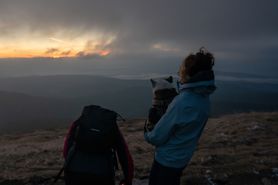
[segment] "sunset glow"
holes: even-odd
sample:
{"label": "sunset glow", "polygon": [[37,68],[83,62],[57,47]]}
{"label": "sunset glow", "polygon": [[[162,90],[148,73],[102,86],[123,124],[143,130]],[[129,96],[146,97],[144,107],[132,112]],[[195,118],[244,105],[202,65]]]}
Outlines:
{"label": "sunset glow", "polygon": [[115,40],[115,36],[111,35],[105,35],[93,33],[89,34],[88,33],[77,37],[70,36],[69,34],[54,34],[50,36],[47,35],[23,34],[20,36],[4,38],[0,38],[0,58],[25,58],[48,57],[53,58],[76,57],[81,57],[95,55],[101,56],[105,56],[109,55],[112,51],[110,47],[114,40]]}
{"label": "sunset glow", "polygon": [[173,47],[173,46],[168,45],[164,43],[157,43],[153,45],[152,44],[152,48],[156,50],[159,50],[165,52],[169,52],[176,53],[180,52],[180,49],[178,48]]}

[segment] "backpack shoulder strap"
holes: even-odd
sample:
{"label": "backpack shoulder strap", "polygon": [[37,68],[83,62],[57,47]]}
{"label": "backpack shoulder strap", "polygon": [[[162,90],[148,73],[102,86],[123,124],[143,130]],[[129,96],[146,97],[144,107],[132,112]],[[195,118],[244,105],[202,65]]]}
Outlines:
{"label": "backpack shoulder strap", "polygon": [[51,185],[54,185],[59,179],[64,170],[64,166],[63,166],[58,173],[54,178],[53,183],[52,181]]}
{"label": "backpack shoulder strap", "polygon": [[121,121],[125,122],[127,120],[123,118],[120,114],[116,113],[117,115],[117,121]]}

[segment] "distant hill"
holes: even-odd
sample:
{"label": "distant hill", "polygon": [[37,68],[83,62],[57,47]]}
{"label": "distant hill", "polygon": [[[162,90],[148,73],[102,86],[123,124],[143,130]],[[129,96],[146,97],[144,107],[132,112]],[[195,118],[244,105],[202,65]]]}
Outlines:
{"label": "distant hill", "polygon": [[[150,107],[152,96],[150,80],[125,80],[98,76],[82,75],[55,75],[53,76],[35,76],[7,78],[0,78],[0,98],[2,102],[0,105],[0,114],[2,117],[0,128],[20,128],[22,127],[17,125],[30,125],[21,128],[37,128],[42,125],[51,127],[56,125],[58,126],[68,124],[69,120],[75,119],[80,113],[83,106],[90,104],[97,104],[115,110],[123,116],[127,118],[145,118]],[[211,115],[215,117],[225,114],[254,111],[269,111],[278,110],[278,84],[259,83],[239,81],[226,81],[216,80],[217,91],[212,95],[211,100],[212,104]]]}
{"label": "distant hill", "polygon": [[20,93],[4,92],[0,92],[0,129],[0,133],[6,132],[10,132],[29,131],[34,129],[45,128],[55,128],[65,126],[66,123],[73,120],[76,115],[76,112],[80,111],[80,107],[75,106],[74,103],[58,99],[42,97],[32,96]]}
{"label": "distant hill", "polygon": [[243,82],[221,81],[216,81],[217,89],[211,98],[212,106],[212,116],[219,116],[225,114],[244,112],[261,111],[271,111],[278,110],[278,85],[271,84],[257,83]]}
{"label": "distant hill", "polygon": [[12,78],[0,78],[0,90],[4,91],[24,93],[29,95],[49,98],[62,99],[67,101],[69,100],[76,103],[77,105],[81,106],[89,104],[98,104],[115,110],[127,117],[141,117],[146,115],[148,107],[151,105],[151,84],[146,80],[123,80],[98,76],[78,75],[58,75],[54,76],[36,76]]}

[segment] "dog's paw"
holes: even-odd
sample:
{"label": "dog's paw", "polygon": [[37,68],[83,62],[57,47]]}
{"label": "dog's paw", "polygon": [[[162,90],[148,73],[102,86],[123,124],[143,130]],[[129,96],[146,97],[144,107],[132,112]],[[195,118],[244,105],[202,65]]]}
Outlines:
{"label": "dog's paw", "polygon": [[145,132],[149,132],[152,131],[155,125],[151,122],[148,120],[147,119],[145,123],[144,130]]}

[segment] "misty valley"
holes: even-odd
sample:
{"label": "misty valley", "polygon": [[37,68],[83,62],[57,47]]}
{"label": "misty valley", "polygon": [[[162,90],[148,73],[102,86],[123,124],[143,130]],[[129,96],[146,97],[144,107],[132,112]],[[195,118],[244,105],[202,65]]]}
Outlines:
{"label": "misty valley", "polygon": [[[0,114],[1,118],[0,127],[0,132],[13,132],[28,131],[36,129],[55,128],[59,128],[67,126],[79,116],[83,106],[91,104],[97,104],[119,112],[122,116],[128,119],[137,118],[146,118],[152,95],[150,80],[126,80],[106,77],[87,75],[55,75],[51,76],[32,76],[24,77],[0,78]],[[243,112],[258,111],[273,111],[278,109],[278,84],[254,83],[250,83],[238,81],[226,81],[216,80],[217,90],[211,99],[212,103],[211,116],[216,117],[226,114]]]}

